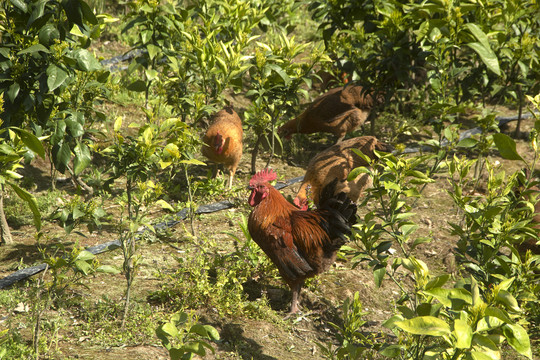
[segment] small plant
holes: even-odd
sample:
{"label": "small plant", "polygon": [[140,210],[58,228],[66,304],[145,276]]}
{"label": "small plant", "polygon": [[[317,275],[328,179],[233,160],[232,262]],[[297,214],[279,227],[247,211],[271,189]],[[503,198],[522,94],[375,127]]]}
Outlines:
{"label": "small plant", "polygon": [[107,214],[103,208],[99,203],[99,198],[92,198],[88,201],[84,201],[77,195],[75,195],[66,203],[62,207],[57,209],[51,218],[60,222],[67,234],[71,233],[71,231],[81,223],[86,221],[89,233],[101,228],[103,219]]}
{"label": "small plant", "polygon": [[412,359],[500,359],[500,350],[505,340],[519,353],[532,359],[529,337],[524,327],[519,324],[520,309],[516,300],[508,290],[514,279],[502,282],[486,292],[481,291],[474,279],[458,282],[450,289],[442,287],[450,277],[446,274],[436,277],[431,277],[428,268],[423,262],[416,260],[404,265],[415,275],[417,303],[414,308],[403,306],[398,307],[400,313],[387,320],[383,325],[393,331],[397,335],[403,334],[407,336],[398,344],[391,344],[383,347],[381,353],[389,358]]}
{"label": "small plant", "polygon": [[[408,299],[407,291],[396,277],[398,270],[403,264],[402,259],[412,256],[416,247],[425,242],[429,242],[430,238],[422,237],[414,238],[414,234],[418,228],[417,224],[410,220],[414,214],[407,200],[416,198],[421,195],[417,187],[433,181],[419,168],[424,165],[425,157],[421,156],[411,158],[399,157],[389,154],[378,154],[380,158],[375,166],[353,169],[349,175],[348,180],[354,179],[361,173],[367,173],[373,180],[373,185],[363,203],[366,204],[371,200],[379,204],[377,208],[366,213],[362,222],[355,225],[354,240],[361,250],[355,250],[351,248],[344,248],[353,251],[353,268],[361,262],[367,262],[373,269],[375,284],[379,287],[386,275],[401,289],[402,295],[401,302]],[[397,246],[403,257],[392,259],[387,251],[393,246]],[[373,161],[359,152],[358,152],[369,164]],[[391,269],[390,273],[386,269]]]}
{"label": "small plant", "polygon": [[245,286],[248,280],[273,273],[274,269],[268,259],[250,237],[247,228],[247,220],[242,214],[240,227],[247,240],[244,242],[235,234],[227,232],[235,241],[236,250],[231,253],[223,254],[215,251],[216,246],[215,241],[209,238],[201,239],[201,243],[195,244],[195,249],[187,248],[182,257],[176,257],[179,263],[178,270],[172,275],[167,276],[167,280],[160,290],[151,295],[152,300],[164,303],[172,303],[180,309],[197,309],[202,306],[215,309],[219,314],[238,316],[242,314],[257,317],[263,316],[265,311],[265,302],[255,304],[248,301]]}
{"label": "small plant", "polygon": [[379,346],[375,343],[375,339],[371,336],[364,335],[361,331],[362,326],[367,322],[363,318],[367,313],[362,311],[362,304],[359,298],[359,293],[355,292],[353,298],[348,298],[344,300],[342,307],[343,312],[342,317],[343,323],[339,325],[334,323],[329,323],[337,332],[336,338],[339,342],[338,348],[334,349],[332,345],[327,345],[316,342],[325,357],[332,360],[351,359],[349,360],[374,359],[376,351]]}
{"label": "small plant", "polygon": [[[118,273],[116,269],[110,266],[100,266],[97,260],[93,254],[76,246],[69,252],[61,243],[53,247],[54,251],[51,255],[43,249],[40,249],[42,253],[46,267],[41,278],[39,279],[32,295],[33,303],[32,312],[34,324],[33,329],[33,342],[35,356],[39,359],[41,333],[43,328],[43,316],[54,304],[58,304],[60,300],[65,299],[71,289],[80,286],[84,286],[84,280],[90,275],[96,272],[113,273]],[[46,274],[50,274],[50,280],[45,279]]]}
{"label": "small plant", "polygon": [[115,143],[103,151],[109,158],[113,180],[122,176],[126,177],[124,196],[119,198],[119,202],[122,207],[122,213],[117,225],[124,259],[122,267],[126,278],[126,284],[125,309],[121,327],[124,328],[128,312],[132,285],[139,265],[140,257],[137,253],[137,241],[140,236],[139,228],[143,226],[152,233],[156,232],[146,216],[145,209],[159,198],[163,190],[162,186],[158,183],[156,184],[150,179],[157,176],[161,156],[162,142],[158,126],[154,124],[147,124],[139,128],[137,135],[124,137],[120,131],[122,124],[122,118],[118,117],[114,125],[114,135]]}
{"label": "small plant", "polygon": [[207,340],[218,341],[220,338],[218,331],[213,327],[209,325],[203,325],[190,318],[184,311],[173,315],[169,321],[159,326],[156,330],[156,335],[161,341],[163,345],[169,352],[171,360],[188,359],[192,359],[194,355],[205,356],[208,349],[214,354],[214,348],[209,344]]}

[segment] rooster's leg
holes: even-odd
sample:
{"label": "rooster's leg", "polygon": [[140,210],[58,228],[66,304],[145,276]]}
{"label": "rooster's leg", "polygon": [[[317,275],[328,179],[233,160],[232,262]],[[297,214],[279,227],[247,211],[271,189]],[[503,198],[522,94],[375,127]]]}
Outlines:
{"label": "rooster's leg", "polygon": [[289,314],[293,314],[298,312],[299,310],[299,305],[298,307],[299,302],[299,298],[300,292],[302,286],[302,282],[299,282],[291,286],[292,294],[292,298],[291,307],[289,313]]}

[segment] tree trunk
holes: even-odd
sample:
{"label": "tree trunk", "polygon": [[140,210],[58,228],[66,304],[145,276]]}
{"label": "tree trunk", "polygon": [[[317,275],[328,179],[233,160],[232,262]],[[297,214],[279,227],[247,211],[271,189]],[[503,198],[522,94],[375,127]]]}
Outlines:
{"label": "tree trunk", "polygon": [[517,88],[518,102],[519,107],[518,110],[518,117],[516,126],[514,134],[514,138],[519,138],[521,135],[521,123],[522,119],[523,101],[523,95],[521,87],[522,86],[518,84]]}
{"label": "tree trunk", "polygon": [[0,240],[0,244],[4,242],[7,246],[13,244],[13,241],[12,237],[6,217],[4,211],[4,206],[3,202],[4,198],[4,189],[3,185],[0,185],[0,236],[1,236]]}
{"label": "tree trunk", "polygon": [[262,140],[263,135],[259,135],[252,151],[251,166],[251,174],[255,174],[256,172],[256,161],[259,149],[259,146]]}

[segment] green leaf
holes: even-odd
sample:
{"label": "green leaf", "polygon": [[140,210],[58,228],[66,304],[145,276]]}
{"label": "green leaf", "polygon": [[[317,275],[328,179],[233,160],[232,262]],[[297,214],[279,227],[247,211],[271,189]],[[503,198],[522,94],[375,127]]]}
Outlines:
{"label": "green leaf", "polygon": [[489,307],[484,311],[484,315],[488,316],[495,317],[506,323],[510,324],[514,323],[513,322],[505,311],[495,307]]}
{"label": "green leaf", "polygon": [[478,142],[476,139],[472,138],[468,137],[470,138],[465,138],[458,142],[457,145],[459,147],[470,148],[476,146]]}
{"label": "green leaf", "polygon": [[516,300],[511,293],[505,290],[499,290],[496,296],[496,300],[501,303],[505,305],[508,309],[512,310],[515,312],[521,312],[521,310]]}
{"label": "green leaf", "polygon": [[119,274],[121,271],[115,267],[114,266],[106,265],[100,265],[96,270],[96,271],[105,273],[114,274]]}
{"label": "green leaf", "polygon": [[475,350],[479,350],[477,354],[482,353],[487,357],[478,357],[478,359],[500,360],[500,351],[496,344],[488,337],[477,333],[473,335],[473,347]]}
{"label": "green leaf", "polygon": [[52,64],[48,66],[46,73],[48,77],[47,78],[47,84],[49,91],[53,91],[54,90],[63,84],[68,77],[68,74],[63,70],[59,67],[53,64]]}
{"label": "green leaf", "polygon": [[17,133],[17,134],[23,142],[29,149],[38,154],[41,158],[45,158],[45,151],[43,145],[39,139],[32,133],[26,130],[12,127],[11,129]]}
{"label": "green leaf", "polygon": [[156,205],[158,205],[162,207],[160,208],[166,209],[170,211],[174,212],[175,210],[171,205],[164,200],[162,199],[156,201]]}
{"label": "green leaf", "polygon": [[454,329],[453,333],[456,339],[455,345],[457,348],[466,349],[471,347],[473,332],[471,327],[466,320],[456,319],[454,322]]}
{"label": "green leaf", "polygon": [[35,226],[38,231],[41,229],[41,215],[37,203],[36,198],[31,194],[25,190],[13,183],[8,182],[9,186],[11,186],[15,192],[21,199],[27,203],[31,210],[33,214],[34,222]]}
{"label": "green leaf", "polygon": [[373,271],[374,276],[374,280],[377,287],[380,287],[384,278],[384,276],[386,273],[386,268],[383,266],[378,265]]}
{"label": "green leaf", "polygon": [[188,160],[184,160],[180,161],[181,164],[194,165],[206,165],[205,163],[199,160],[195,159],[190,159]]}
{"label": "green leaf", "polygon": [[395,323],[395,325],[408,332],[412,334],[420,335],[424,335],[439,336],[449,335],[451,332],[449,325],[441,319],[431,316],[423,316],[401,321]]}
{"label": "green leaf", "polygon": [[68,144],[63,142],[60,146],[56,144],[53,148],[53,154],[54,164],[57,169],[61,172],[63,173],[71,158],[71,150]]}
{"label": "green leaf", "polygon": [[170,350],[169,348],[169,353],[171,360],[177,360],[192,359],[192,355],[186,358],[185,356],[184,358],[185,352],[182,347],[182,349],[175,348],[171,348]]}
{"label": "green leaf", "polygon": [[85,214],[84,212],[80,210],[78,206],[75,206],[73,210],[73,220],[76,220],[84,216]]}
{"label": "green leaf", "polygon": [[79,143],[75,146],[74,151],[75,156],[74,163],[74,167],[73,172],[74,170],[75,175],[79,175],[90,163],[92,159],[91,156],[90,151],[87,145],[83,143]]}
{"label": "green leaf", "polygon": [[191,333],[195,333],[201,336],[206,338],[208,336],[205,327],[201,324],[195,324],[190,328],[189,332]]}
{"label": "green leaf", "polygon": [[478,25],[474,23],[467,23],[463,25],[465,26],[464,27],[468,29],[475,38],[486,48],[491,48],[490,46],[488,37]]}
{"label": "green leaf", "polygon": [[396,327],[395,323],[404,320],[404,317],[400,315],[393,315],[393,316],[386,320],[382,323],[382,326],[391,330]]}
{"label": "green leaf", "polygon": [[290,83],[290,78],[287,74],[279,65],[273,64],[267,64],[266,66],[278,74],[283,80],[286,85]]}
{"label": "green leaf", "polygon": [[93,260],[95,257],[95,255],[86,250],[82,250],[77,256],[75,259],[76,260],[81,260],[86,261]]}
{"label": "green leaf", "polygon": [[77,65],[78,65],[80,69],[87,72],[94,71],[101,69],[101,65],[99,62],[91,52],[85,49],[78,49],[73,52],[73,58],[77,61]]}
{"label": "green leaf", "polygon": [[90,264],[88,262],[81,260],[76,260],[74,263],[76,269],[87,275],[92,272],[92,268]]}
{"label": "green leaf", "polygon": [[68,128],[71,135],[76,138],[81,137],[85,132],[83,124],[84,122],[84,118],[82,114],[78,112],[75,112],[65,119],[65,122]]}
{"label": "green leaf", "polygon": [[212,326],[208,325],[204,325],[204,329],[205,328],[207,333],[211,340],[217,341],[220,340],[220,336],[218,331]]}
{"label": "green leaf", "polygon": [[204,356],[206,353],[205,348],[201,346],[200,342],[197,341],[197,342],[188,343],[183,347],[185,351],[197,354],[197,355]]}
{"label": "green leaf", "polygon": [[164,332],[164,333],[172,337],[177,337],[179,333],[177,328],[173,323],[169,322],[164,324],[159,328]]}
{"label": "green leaf", "polygon": [[520,354],[532,359],[532,353],[529,336],[524,328],[518,324],[505,324],[503,327],[503,333],[507,340],[510,345]]}
{"label": "green leaf", "polygon": [[482,352],[475,351],[471,351],[470,354],[472,359],[477,360],[500,360],[500,358],[495,358],[486,354],[485,354]]}
{"label": "green leaf", "polygon": [[450,274],[444,274],[431,279],[425,287],[426,290],[429,290],[435,288],[439,288],[443,286],[449,279],[450,278]]}
{"label": "green leaf", "polygon": [[356,179],[359,175],[364,173],[368,173],[370,172],[369,169],[368,169],[364,167],[358,167],[356,168],[355,168],[348,174],[347,181],[352,181]]}
{"label": "green leaf", "polygon": [[516,148],[516,144],[514,140],[507,135],[500,133],[495,133],[493,137],[495,144],[499,152],[504,159],[513,160],[519,160],[524,161],[522,157],[517,153]]}
{"label": "green leaf", "polygon": [[17,55],[21,55],[30,53],[35,53],[41,51],[46,53],[50,53],[50,52],[46,47],[41,44],[35,44],[25,49],[18,52]]}
{"label": "green leaf", "polygon": [[501,326],[505,323],[499,319],[500,318],[490,316],[486,316],[484,317],[478,321],[475,331],[476,332],[478,333],[492,330]]}
{"label": "green leaf", "polygon": [[60,39],[60,33],[58,29],[54,25],[49,23],[39,30],[38,36],[40,43],[44,45],[45,46],[49,46],[53,44],[55,40],[56,40]]}
{"label": "green leaf", "polygon": [[384,356],[391,358],[397,358],[401,354],[405,347],[402,345],[391,345],[387,346],[383,346],[383,348],[378,352]]}
{"label": "green leaf", "polygon": [[26,3],[22,0],[10,0],[11,3],[20,10],[26,13],[28,10]]}
{"label": "green leaf", "polygon": [[20,85],[17,83],[13,83],[9,88],[7,92],[9,100],[12,102],[14,102],[18,95],[20,90]]}
{"label": "green leaf", "polygon": [[142,80],[137,80],[127,86],[126,88],[131,91],[139,92],[143,92],[146,91],[146,83]]}
{"label": "green leaf", "polygon": [[146,46],[150,60],[154,59],[155,56],[160,52],[160,48],[159,47],[152,44],[147,44]]}
{"label": "green leaf", "polygon": [[482,61],[487,67],[490,70],[500,77],[501,74],[499,64],[497,57],[490,47],[485,47],[482,43],[478,42],[467,43],[466,45],[473,49],[480,57]]}

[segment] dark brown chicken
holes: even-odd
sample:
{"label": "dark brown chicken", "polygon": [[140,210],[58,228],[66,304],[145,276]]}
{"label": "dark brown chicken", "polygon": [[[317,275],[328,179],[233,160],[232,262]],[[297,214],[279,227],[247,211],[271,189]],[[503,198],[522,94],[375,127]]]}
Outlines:
{"label": "dark brown chicken", "polygon": [[242,156],[243,136],[242,122],[237,113],[231,107],[227,107],[212,116],[210,126],[207,130],[203,138],[202,154],[216,164],[214,171],[214,178],[217,174],[217,163],[222,163],[229,172],[229,177],[228,188],[232,187],[233,178]]}
{"label": "dark brown chicken", "polygon": [[366,93],[361,85],[349,85],[332,89],[317,98],[309,105],[307,109],[296,118],[289,121],[279,128],[278,133],[283,137],[288,138],[295,133],[300,133],[309,134],[319,132],[326,132],[331,133],[337,136],[337,144],[341,141],[347,133],[352,131],[365,122],[369,116],[372,109],[375,105],[372,96]]}
{"label": "dark brown chicken", "polygon": [[305,279],[321,273],[329,268],[335,260],[336,253],[346,240],[346,236],[351,234],[351,226],[355,223],[356,205],[350,201],[344,193],[334,194],[335,181],[331,183],[322,190],[319,205],[319,209],[311,211],[300,211],[292,204],[287,201],[269,182],[276,179],[276,173],[271,170],[263,169],[253,176],[249,184],[252,191],[249,198],[249,205],[253,207],[248,222],[248,229],[254,241],[258,244],[277,267],[281,275],[292,291],[291,313],[297,312],[300,291]]}
{"label": "dark brown chicken", "polygon": [[[304,210],[307,209],[307,201],[309,197],[317,206],[322,189],[333,180],[338,179],[336,187],[336,193],[341,192],[345,192],[352,201],[357,201],[360,196],[366,188],[370,187],[372,182],[368,174],[360,174],[356,179],[349,182],[346,179],[352,169],[357,167],[370,165],[362,158],[355,153],[352,149],[357,149],[370,158],[375,160],[374,150],[384,152],[388,152],[392,151],[392,147],[372,136],[364,136],[350,139],[343,141],[328,148],[321,152],[311,159],[307,167],[305,175],[294,202],[298,207]],[[310,188],[311,196],[307,195]]]}

